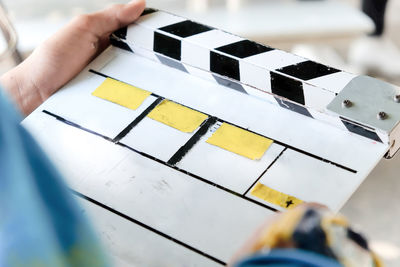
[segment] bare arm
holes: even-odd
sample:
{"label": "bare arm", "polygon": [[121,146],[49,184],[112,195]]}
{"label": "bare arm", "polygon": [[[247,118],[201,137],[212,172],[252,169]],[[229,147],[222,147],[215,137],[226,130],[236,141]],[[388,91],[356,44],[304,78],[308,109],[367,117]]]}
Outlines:
{"label": "bare arm", "polygon": [[91,60],[108,46],[109,42],[108,38],[111,33],[116,30],[131,23],[139,17],[144,8],[145,4],[145,0],[134,0],[127,4],[114,5],[104,10],[94,13],[79,16],[41,45],[22,63],[6,73],[0,78],[0,82],[5,89],[19,107],[23,114],[27,115],[31,112],[50,96],[80,72]]}

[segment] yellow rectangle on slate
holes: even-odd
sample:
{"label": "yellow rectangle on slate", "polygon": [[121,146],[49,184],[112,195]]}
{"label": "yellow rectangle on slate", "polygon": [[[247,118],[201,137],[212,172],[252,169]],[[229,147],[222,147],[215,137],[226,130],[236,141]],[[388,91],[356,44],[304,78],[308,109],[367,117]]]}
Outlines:
{"label": "yellow rectangle on slate", "polygon": [[168,100],[163,100],[159,105],[150,112],[147,116],[152,119],[158,121],[183,132],[190,133],[197,129],[207,118],[208,116],[200,112],[191,109],[181,105]]}
{"label": "yellow rectangle on slate", "polygon": [[92,93],[92,95],[109,101],[115,103],[133,110],[136,110],[151,93],[147,91],[143,90],[131,85],[109,78],[105,78],[107,79]]}
{"label": "yellow rectangle on slate", "polygon": [[303,201],[292,196],[283,193],[266,186],[261,183],[257,183],[253,189],[251,191],[251,195],[273,204],[277,205],[286,209],[290,209],[295,207],[302,203],[303,203]]}
{"label": "yellow rectangle on slate", "polygon": [[207,141],[207,143],[217,146],[240,155],[244,156],[253,160],[260,159],[273,142],[272,140],[250,132],[229,124],[223,123]]}

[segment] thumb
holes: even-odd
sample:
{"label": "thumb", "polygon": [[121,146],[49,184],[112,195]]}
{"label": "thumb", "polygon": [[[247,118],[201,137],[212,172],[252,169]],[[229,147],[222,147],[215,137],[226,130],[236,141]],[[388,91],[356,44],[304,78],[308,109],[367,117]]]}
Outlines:
{"label": "thumb", "polygon": [[117,4],[98,12],[93,13],[88,15],[87,22],[87,28],[97,36],[100,37],[107,35],[120,28],[128,25],[135,21],[140,15],[143,11],[145,6],[145,0],[134,0],[126,4]]}

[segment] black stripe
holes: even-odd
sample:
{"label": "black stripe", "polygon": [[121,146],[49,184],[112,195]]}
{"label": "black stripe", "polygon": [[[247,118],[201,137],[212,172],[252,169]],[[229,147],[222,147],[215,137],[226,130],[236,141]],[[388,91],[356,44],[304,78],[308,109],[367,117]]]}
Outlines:
{"label": "black stripe", "polygon": [[153,48],[154,52],[157,52],[169,57],[177,60],[181,60],[181,41],[177,39],[162,34],[158,32],[154,32],[154,39]]}
{"label": "black stripe", "polygon": [[102,208],[131,222],[136,224],[137,225],[163,237],[190,250],[207,258],[217,263],[222,265],[226,265],[226,263],[225,262],[210,255],[191,246],[175,238],[160,231],[137,220],[106,205],[87,196],[72,189],[69,189],[73,192],[72,193],[79,197],[88,201]]}
{"label": "black stripe", "polygon": [[277,95],[288,99],[301,104],[304,105],[305,101],[302,82],[282,75],[277,73],[272,72],[270,73],[271,77],[271,89],[272,93]]}
{"label": "black stripe", "polygon": [[175,165],[182,160],[182,159],[189,151],[201,138],[201,137],[205,135],[211,126],[215,124],[217,122],[217,118],[213,117],[209,117],[206,121],[205,120],[198,130],[181,148],[169,159],[167,163],[171,165]]}
{"label": "black stripe", "polygon": [[113,142],[118,142],[128,134],[133,128],[149,114],[164,98],[160,97],[159,97],[148,107],[135,119],[120,133],[113,139]]}
{"label": "black stripe", "polygon": [[183,38],[191,36],[208,31],[209,31],[213,28],[188,20],[180,22],[160,28],[158,29],[160,30]]}
{"label": "black stripe", "polygon": [[318,63],[311,61],[306,61],[293,65],[287,66],[277,70],[278,71],[297,78],[304,80],[308,80],[319,77],[338,72],[341,71],[334,68]]}
{"label": "black stripe", "polygon": [[225,53],[236,57],[243,58],[249,57],[255,55],[273,50],[273,48],[265,46],[249,40],[244,40],[233,43],[220,47],[216,48],[216,50],[220,51]]}
{"label": "black stripe", "polygon": [[254,182],[245,192],[243,195],[245,196],[256,184],[262,177],[274,164],[282,155],[287,149],[286,146],[281,152],[273,161],[261,174]]}
{"label": "black stripe", "polygon": [[146,7],[143,11],[141,15],[139,16],[145,16],[145,15],[153,13],[159,11],[156,9],[152,8],[148,8]]}
{"label": "black stripe", "polygon": [[[269,139],[274,141],[276,143],[291,149],[298,152],[309,156],[322,161],[333,165],[340,168],[344,169],[353,173],[357,173],[357,171],[348,167],[342,165],[331,161],[316,155],[310,153],[292,146],[279,141],[269,137],[240,126],[223,120],[222,119],[218,119],[219,121],[228,123],[239,128],[247,131],[261,136]],[[101,75],[101,76],[113,79],[117,80],[119,80],[112,77],[110,77],[106,75],[93,70],[88,70],[91,72],[95,74]],[[211,117],[211,115],[206,113],[187,106],[183,104],[177,103],[183,106],[187,107],[191,109],[202,113],[210,117]],[[153,96],[159,97],[159,95],[152,93]]]}
{"label": "black stripe", "polygon": [[122,39],[126,39],[127,33],[127,26],[123,27],[114,32],[113,35],[114,35],[119,38]]}
{"label": "black stripe", "polygon": [[133,51],[129,46],[128,44],[122,41],[118,40],[112,36],[110,38],[110,44],[114,46],[130,52],[134,52]]}
{"label": "black stripe", "polygon": [[235,59],[218,53],[211,50],[210,55],[210,68],[211,72],[212,72],[240,81],[239,61]]}
{"label": "black stripe", "polygon": [[350,132],[360,135],[378,142],[383,143],[382,141],[376,133],[376,132],[368,130],[363,127],[357,125],[348,121],[346,121],[342,119],[341,121]]}

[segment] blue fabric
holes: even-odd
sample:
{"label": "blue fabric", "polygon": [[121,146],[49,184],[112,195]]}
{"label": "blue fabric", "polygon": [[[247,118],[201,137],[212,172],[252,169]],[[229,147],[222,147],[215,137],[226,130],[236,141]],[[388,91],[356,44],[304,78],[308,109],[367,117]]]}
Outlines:
{"label": "blue fabric", "polygon": [[251,256],[243,260],[235,265],[235,267],[259,267],[263,266],[274,267],[344,267],[336,261],[330,258],[308,251],[297,249],[274,249],[267,253],[257,254]]}
{"label": "blue fabric", "polygon": [[21,118],[4,96],[0,88],[0,266],[109,266],[98,242],[67,188],[63,184],[60,176],[30,135],[18,124]]}

